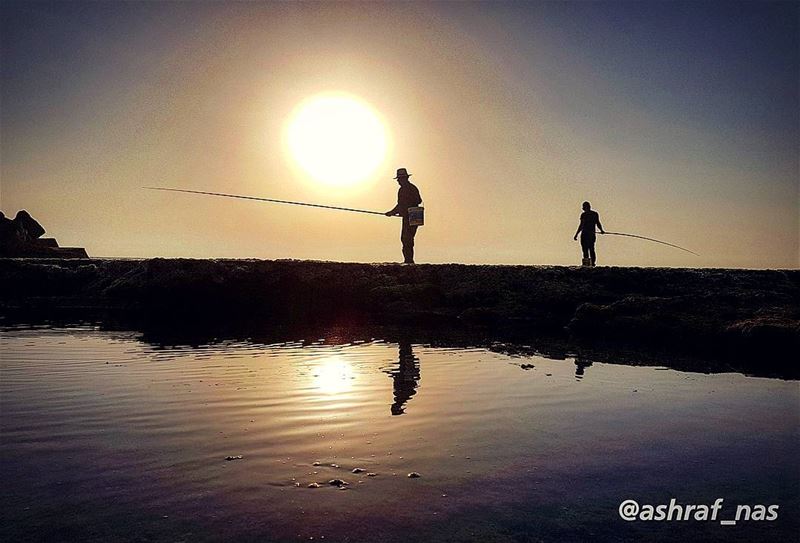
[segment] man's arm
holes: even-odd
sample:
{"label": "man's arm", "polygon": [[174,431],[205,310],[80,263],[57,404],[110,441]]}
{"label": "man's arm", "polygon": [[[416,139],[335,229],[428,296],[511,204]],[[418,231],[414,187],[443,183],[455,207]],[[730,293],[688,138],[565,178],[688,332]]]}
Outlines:
{"label": "man's arm", "polygon": [[398,215],[400,214],[401,204],[401,190],[398,190],[397,203],[395,207],[385,213],[386,216],[393,216]]}
{"label": "man's arm", "polygon": [[599,229],[601,234],[605,234],[604,230],[599,218],[599,213],[597,216],[597,226]]}
{"label": "man's arm", "polygon": [[573,238],[575,240],[577,240],[578,235],[581,231],[583,226],[583,222],[581,220]]}

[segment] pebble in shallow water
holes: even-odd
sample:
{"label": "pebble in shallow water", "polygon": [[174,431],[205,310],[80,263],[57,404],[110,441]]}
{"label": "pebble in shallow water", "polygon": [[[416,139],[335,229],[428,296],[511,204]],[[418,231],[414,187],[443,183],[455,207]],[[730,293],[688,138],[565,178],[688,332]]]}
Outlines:
{"label": "pebble in shallow water", "polygon": [[239,460],[243,459],[243,456],[241,455],[233,455],[229,456],[226,456],[225,459],[226,461]]}
{"label": "pebble in shallow water", "polygon": [[419,478],[422,476],[417,472],[411,472],[406,476],[409,478]]}
{"label": "pebble in shallow water", "polygon": [[314,466],[319,466],[322,464],[318,461],[316,461],[311,464]]}
{"label": "pebble in shallow water", "polygon": [[319,483],[313,482],[307,485],[308,488],[318,488],[320,487]]}
{"label": "pebble in shallow water", "polygon": [[368,472],[366,475],[369,477],[376,477],[378,474],[374,472]]}
{"label": "pebble in shallow water", "polygon": [[362,468],[357,467],[352,470],[352,473],[356,474],[365,472],[366,470]]}
{"label": "pebble in shallow water", "polygon": [[328,482],[329,485],[334,486],[341,487],[349,485],[347,482],[340,479],[333,479]]}

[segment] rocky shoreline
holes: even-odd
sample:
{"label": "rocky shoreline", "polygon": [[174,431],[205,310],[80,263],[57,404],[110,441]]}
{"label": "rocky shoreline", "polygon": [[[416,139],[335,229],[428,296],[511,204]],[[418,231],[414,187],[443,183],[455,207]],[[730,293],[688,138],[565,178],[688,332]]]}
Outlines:
{"label": "rocky shoreline", "polygon": [[7,320],[23,314],[46,318],[62,313],[83,319],[102,314],[117,318],[129,316],[153,322],[217,324],[227,326],[256,322],[405,325],[473,329],[533,337],[544,334],[576,342],[629,346],[715,357],[783,357],[795,354],[800,346],[800,270],[754,270],[460,265],[456,264],[403,266],[394,264],[370,264],[300,261],[156,259],[132,260],[0,259],[0,309]]}

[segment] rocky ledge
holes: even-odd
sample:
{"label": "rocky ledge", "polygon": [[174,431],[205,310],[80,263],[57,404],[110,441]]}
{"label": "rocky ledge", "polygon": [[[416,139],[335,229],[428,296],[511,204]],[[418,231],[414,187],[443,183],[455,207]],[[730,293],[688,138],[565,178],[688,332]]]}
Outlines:
{"label": "rocky ledge", "polygon": [[259,321],[352,324],[403,324],[510,330],[530,334],[552,334],[579,341],[634,346],[721,356],[789,356],[800,348],[800,270],[764,270],[631,268],[585,268],[530,266],[368,264],[301,261],[157,259],[127,260],[0,259],[0,310],[6,315],[35,312],[44,315],[67,311],[74,315],[96,315],[98,311],[156,319],[230,323]]}

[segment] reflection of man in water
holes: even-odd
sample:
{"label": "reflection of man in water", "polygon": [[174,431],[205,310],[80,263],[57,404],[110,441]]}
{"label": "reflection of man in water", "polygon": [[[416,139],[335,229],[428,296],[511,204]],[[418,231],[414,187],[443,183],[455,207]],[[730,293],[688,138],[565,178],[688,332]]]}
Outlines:
{"label": "reflection of man in water", "polygon": [[576,370],[575,374],[578,379],[582,378],[585,372],[585,368],[592,365],[592,361],[586,360],[576,356],[575,360]]}
{"label": "reflection of man in water", "polygon": [[387,371],[393,380],[394,403],[390,406],[392,415],[402,415],[405,411],[405,405],[416,393],[418,382],[421,378],[418,358],[414,356],[411,343],[402,340],[399,344],[398,367]]}
{"label": "reflection of man in water", "polygon": [[595,248],[596,234],[596,227],[599,228],[601,234],[605,234],[604,230],[600,222],[599,214],[591,209],[591,204],[587,201],[582,204],[583,212],[580,217],[580,223],[573,239],[577,240],[579,232],[581,236],[581,244],[583,255],[583,265],[588,265],[595,266],[596,260]]}

